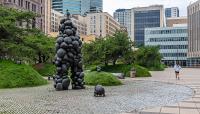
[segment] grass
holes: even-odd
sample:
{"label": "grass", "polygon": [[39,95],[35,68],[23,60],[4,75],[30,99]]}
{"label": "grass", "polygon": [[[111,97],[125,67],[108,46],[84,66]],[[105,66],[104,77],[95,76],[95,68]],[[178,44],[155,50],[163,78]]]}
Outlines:
{"label": "grass", "polygon": [[[133,69],[133,66],[136,70],[136,77],[150,77],[151,75],[147,68],[137,65],[130,65],[122,64],[118,64],[114,66],[113,65],[105,66],[100,67],[102,68],[102,71],[113,73],[124,73],[126,77],[130,77],[130,71],[132,67]],[[96,69],[92,69],[93,71]]]}
{"label": "grass", "polygon": [[39,74],[43,76],[52,76],[56,73],[56,69],[55,71],[56,68],[55,65],[48,63],[44,64],[37,64],[32,67],[37,71],[38,71]]}
{"label": "grass", "polygon": [[124,73],[126,77],[129,77],[130,75],[130,70],[132,67],[132,65],[120,64],[116,64],[115,66],[111,65],[105,66],[101,66],[102,71],[114,73]]}
{"label": "grass", "polygon": [[19,65],[9,61],[0,60],[0,88],[10,88],[25,87],[29,87],[36,86],[40,85],[47,84],[47,81],[43,79],[41,75],[30,66],[23,64]]}
{"label": "grass", "polygon": [[99,84],[105,86],[115,86],[120,85],[123,83],[115,77],[110,73],[104,72],[98,72],[94,71],[92,72],[86,72],[85,75],[85,81],[86,85],[95,85]]}
{"label": "grass", "polygon": [[136,71],[136,77],[151,77],[151,75],[147,68],[137,65],[134,65],[134,67]]}

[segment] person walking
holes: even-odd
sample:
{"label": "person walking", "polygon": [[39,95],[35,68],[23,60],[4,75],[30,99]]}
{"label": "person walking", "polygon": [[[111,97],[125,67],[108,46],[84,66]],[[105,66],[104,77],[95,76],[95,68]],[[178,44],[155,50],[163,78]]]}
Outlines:
{"label": "person walking", "polygon": [[176,75],[176,79],[180,80],[179,72],[180,74],[181,67],[178,62],[174,65],[175,75]]}

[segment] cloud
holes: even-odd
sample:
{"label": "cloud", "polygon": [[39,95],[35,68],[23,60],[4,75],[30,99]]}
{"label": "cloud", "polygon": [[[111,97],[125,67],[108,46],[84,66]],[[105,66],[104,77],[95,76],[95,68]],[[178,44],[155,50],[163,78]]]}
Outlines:
{"label": "cloud", "polygon": [[140,7],[152,5],[164,5],[164,7],[179,7],[180,11],[180,15],[183,16],[185,16],[187,13],[187,6],[192,2],[197,1],[195,0],[104,0],[104,10],[105,12],[109,12],[112,15],[115,10],[121,8],[125,8],[127,9],[135,7]]}

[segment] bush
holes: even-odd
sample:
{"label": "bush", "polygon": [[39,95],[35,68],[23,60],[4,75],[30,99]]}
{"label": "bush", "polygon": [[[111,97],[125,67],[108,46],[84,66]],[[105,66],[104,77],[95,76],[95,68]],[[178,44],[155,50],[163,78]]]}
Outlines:
{"label": "bush", "polygon": [[114,65],[102,66],[102,71],[114,73],[125,73],[123,74],[127,77],[130,77],[130,71],[132,67],[132,65],[120,64],[116,64],[118,65],[112,66]]}
{"label": "bush", "polygon": [[151,71],[161,71],[165,70],[166,67],[167,69],[166,65],[162,64],[158,65],[157,67],[153,67],[147,68]]}
{"label": "bush", "polygon": [[113,86],[120,85],[122,84],[120,80],[119,80],[110,73],[102,72],[86,72],[85,75],[85,81],[86,85],[95,85],[99,84],[105,86]]}
{"label": "bush", "polygon": [[151,77],[151,75],[147,68],[141,67],[143,66],[135,65],[134,66],[134,67],[136,71],[136,77]]}
{"label": "bush", "polygon": [[0,60],[0,88],[8,88],[25,87],[29,87],[36,86],[40,85],[47,84],[47,81],[43,79],[41,75],[30,66],[22,64],[20,65],[13,63],[14,62]]}
{"label": "bush", "polygon": [[37,71],[38,71],[39,74],[43,76],[51,76],[55,75],[56,71],[56,69],[55,65],[48,63],[45,64],[43,63],[39,64],[34,65],[34,69]]}

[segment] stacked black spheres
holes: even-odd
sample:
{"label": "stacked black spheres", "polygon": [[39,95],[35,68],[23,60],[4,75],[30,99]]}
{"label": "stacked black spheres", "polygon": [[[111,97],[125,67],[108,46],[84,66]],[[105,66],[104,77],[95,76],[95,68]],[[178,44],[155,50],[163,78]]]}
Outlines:
{"label": "stacked black spheres", "polygon": [[[84,75],[82,65],[82,56],[81,52],[82,42],[79,36],[76,35],[77,28],[74,26],[70,18],[70,13],[67,11],[66,17],[60,21],[59,31],[59,35],[58,37],[55,45],[56,49],[55,62],[57,73],[54,78],[54,86],[58,91],[61,90],[68,90],[68,88],[70,84],[70,77],[71,79],[72,89],[84,89]],[[71,77],[68,76],[68,73],[70,67],[71,69]]]}

